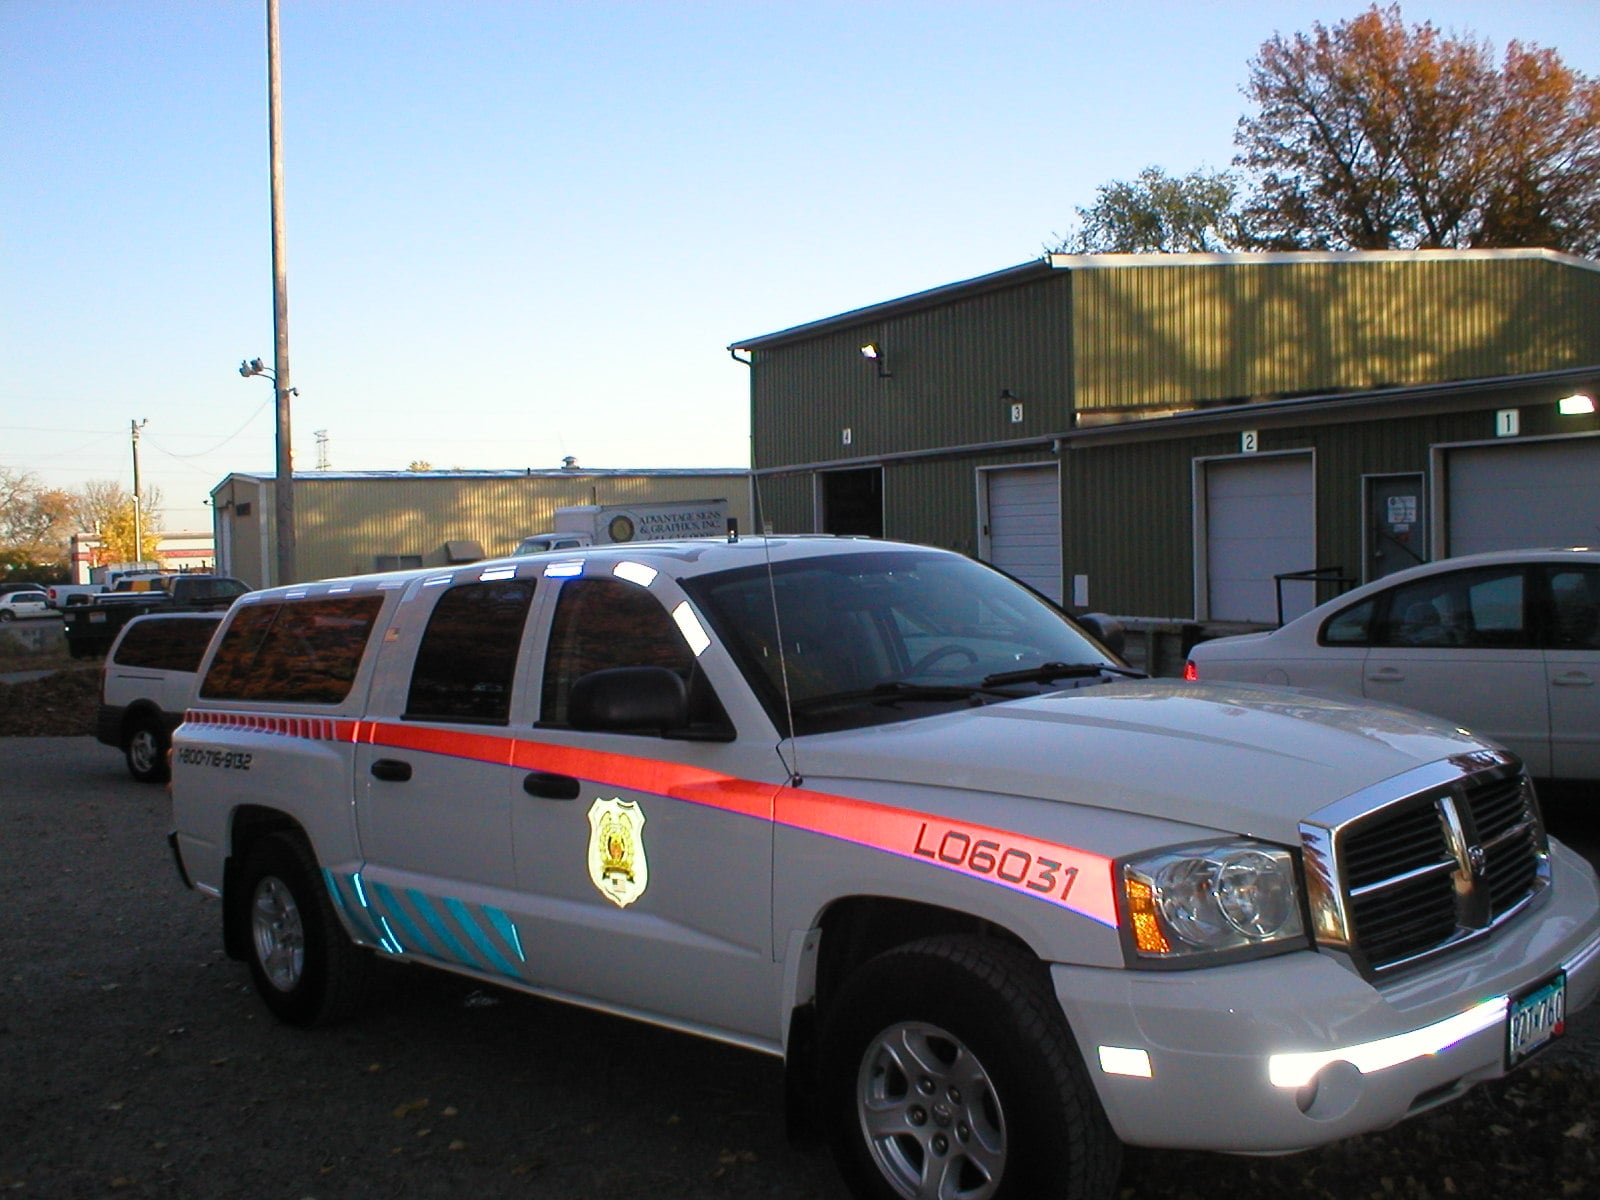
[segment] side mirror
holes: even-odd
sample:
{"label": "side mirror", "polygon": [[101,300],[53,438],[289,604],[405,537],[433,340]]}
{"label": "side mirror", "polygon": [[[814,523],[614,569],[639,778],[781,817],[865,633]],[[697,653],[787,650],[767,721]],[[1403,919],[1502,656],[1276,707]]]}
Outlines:
{"label": "side mirror", "polygon": [[595,732],[623,732],[661,734],[684,727],[688,722],[687,692],[683,680],[672,671],[661,667],[624,667],[596,671],[582,676],[574,682],[568,699],[568,721],[574,729]]}
{"label": "side mirror", "polygon": [[1101,613],[1089,613],[1078,618],[1079,623],[1104,646],[1120,658],[1124,656],[1125,642],[1125,632],[1122,624],[1110,615]]}

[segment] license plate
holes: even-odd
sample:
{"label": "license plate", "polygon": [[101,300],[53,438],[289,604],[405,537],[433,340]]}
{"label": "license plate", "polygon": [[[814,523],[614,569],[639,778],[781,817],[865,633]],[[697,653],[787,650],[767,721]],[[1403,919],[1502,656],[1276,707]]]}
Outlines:
{"label": "license plate", "polygon": [[90,613],[87,618],[91,624],[96,623],[104,623],[106,619],[106,613]]}
{"label": "license plate", "polygon": [[1561,972],[1512,999],[1508,1011],[1507,1036],[1507,1067],[1514,1067],[1534,1053],[1565,1032],[1565,1006],[1566,976]]}

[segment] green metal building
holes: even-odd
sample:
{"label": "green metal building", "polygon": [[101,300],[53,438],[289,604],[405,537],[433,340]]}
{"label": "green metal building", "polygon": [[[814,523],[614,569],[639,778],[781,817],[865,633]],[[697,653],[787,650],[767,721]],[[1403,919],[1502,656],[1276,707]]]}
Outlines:
{"label": "green metal building", "polygon": [[1135,617],[1252,625],[1294,615],[1345,586],[1432,558],[1511,545],[1600,543],[1600,419],[1581,402],[1600,388],[1600,264],[1544,250],[1190,255],[1061,255],[736,343],[728,349],[749,364],[757,518],[767,529],[876,535],[943,545],[993,562],[1070,606]]}

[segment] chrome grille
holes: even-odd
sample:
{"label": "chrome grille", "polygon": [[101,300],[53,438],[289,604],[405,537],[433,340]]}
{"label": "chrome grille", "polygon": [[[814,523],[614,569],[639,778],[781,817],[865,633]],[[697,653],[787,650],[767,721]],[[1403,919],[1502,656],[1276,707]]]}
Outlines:
{"label": "chrome grille", "polygon": [[1517,762],[1504,754],[1480,752],[1423,768],[1341,802],[1301,826],[1314,926],[1320,944],[1347,951],[1368,976],[1387,975],[1480,937],[1533,901],[1548,883],[1548,845],[1531,785]]}

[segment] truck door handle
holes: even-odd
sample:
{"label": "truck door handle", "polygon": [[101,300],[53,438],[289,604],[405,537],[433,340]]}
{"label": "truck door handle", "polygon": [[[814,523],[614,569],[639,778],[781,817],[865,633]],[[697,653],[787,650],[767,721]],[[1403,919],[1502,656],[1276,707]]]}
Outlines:
{"label": "truck door handle", "polygon": [[409,781],[412,776],[412,768],[410,764],[401,760],[389,759],[378,759],[373,762],[370,769],[371,775],[380,780],[395,782],[402,782]]}
{"label": "truck door handle", "polygon": [[1554,686],[1567,687],[1583,687],[1594,686],[1594,681],[1592,677],[1583,671],[1568,671],[1556,676],[1551,681]]}
{"label": "truck door handle", "polygon": [[523,790],[531,796],[555,800],[576,800],[580,793],[580,784],[576,778],[564,775],[536,771],[528,774],[523,781]]}
{"label": "truck door handle", "polygon": [[1383,667],[1368,673],[1367,678],[1369,682],[1384,683],[1403,682],[1405,677],[1402,671],[1393,667]]}

